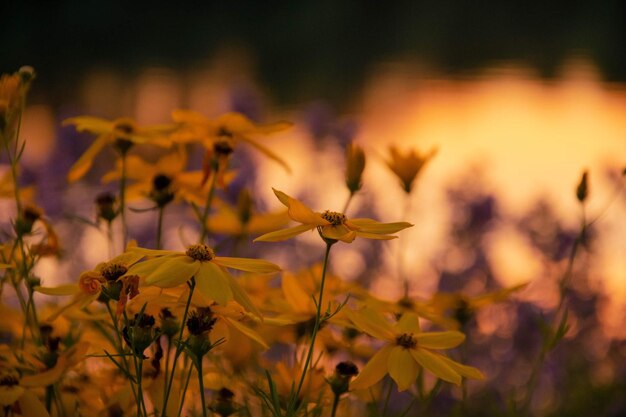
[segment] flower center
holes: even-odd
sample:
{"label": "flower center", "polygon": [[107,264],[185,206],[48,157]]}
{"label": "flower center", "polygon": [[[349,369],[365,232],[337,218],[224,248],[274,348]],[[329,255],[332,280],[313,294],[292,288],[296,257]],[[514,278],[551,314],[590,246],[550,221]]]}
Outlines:
{"label": "flower center", "polygon": [[405,349],[411,349],[416,347],[417,345],[417,341],[414,336],[413,333],[403,333],[396,338],[396,344],[399,346],[403,347]]}
{"label": "flower center", "polygon": [[340,225],[344,223],[346,219],[346,216],[342,213],[326,210],[320,216],[332,224],[330,225],[336,226]]}
{"label": "flower center", "polygon": [[[233,152],[233,148],[231,144],[228,140],[220,140],[216,142],[215,142],[213,146],[213,149],[216,155],[221,156],[227,156],[231,154]],[[231,136],[227,136],[225,137],[229,137]]]}
{"label": "flower center", "polygon": [[124,134],[130,134],[134,132],[135,130],[135,124],[128,120],[121,120],[123,121],[118,121],[114,126],[114,130],[120,132]]}
{"label": "flower center", "polygon": [[157,174],[153,179],[153,183],[154,189],[158,191],[162,191],[168,188],[170,185],[172,181],[170,177],[166,175],[162,174]]}
{"label": "flower center", "polygon": [[105,278],[109,281],[114,281],[125,274],[127,271],[127,267],[123,265],[110,262],[106,262],[101,268],[100,272],[104,278]]}
{"label": "flower center", "polygon": [[10,387],[15,386],[19,384],[19,380],[16,375],[11,374],[7,374],[9,375],[4,375],[0,377],[0,386],[6,386]]}
{"label": "flower center", "polygon": [[202,244],[196,244],[189,247],[186,252],[186,255],[193,259],[197,261],[203,262],[210,261],[215,257],[215,253],[211,248],[206,245]]}

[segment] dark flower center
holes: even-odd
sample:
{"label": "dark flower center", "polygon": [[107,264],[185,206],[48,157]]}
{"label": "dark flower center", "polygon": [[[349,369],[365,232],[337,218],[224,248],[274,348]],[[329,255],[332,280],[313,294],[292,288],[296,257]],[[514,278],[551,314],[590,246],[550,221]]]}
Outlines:
{"label": "dark flower center", "polygon": [[194,244],[187,248],[186,255],[193,259],[197,261],[203,262],[210,261],[214,259],[215,255],[214,251],[208,246],[203,244]]}
{"label": "dark flower center", "polygon": [[127,271],[127,267],[123,265],[111,262],[107,262],[102,267],[100,271],[101,275],[109,281],[114,281],[125,274]]}
{"label": "dark flower center", "polygon": [[337,226],[343,224],[346,220],[346,216],[342,213],[326,210],[320,216],[332,224],[330,225]]}
{"label": "dark flower center", "polygon": [[166,175],[162,174],[157,174],[153,179],[153,183],[154,189],[158,191],[162,191],[168,188],[170,185],[172,181],[170,177]]}
{"label": "dark flower center", "polygon": [[416,347],[417,345],[417,341],[414,336],[413,333],[403,333],[396,338],[396,344],[406,349],[411,349]]}

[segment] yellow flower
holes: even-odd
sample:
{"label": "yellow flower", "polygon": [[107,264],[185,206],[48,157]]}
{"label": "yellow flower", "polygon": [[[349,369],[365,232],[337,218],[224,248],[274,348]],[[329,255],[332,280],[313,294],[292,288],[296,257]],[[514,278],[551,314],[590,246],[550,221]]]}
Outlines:
{"label": "yellow flower", "polygon": [[269,213],[258,213],[253,208],[253,202],[249,192],[245,189],[239,194],[238,203],[236,207],[232,207],[224,204],[219,206],[217,213],[211,215],[207,222],[208,229],[215,233],[222,234],[227,234],[237,236],[251,235],[266,233],[277,228],[287,226],[288,218],[285,210]]}
{"label": "yellow flower", "polygon": [[129,253],[136,254],[151,258],[135,265],[129,269],[128,274],[137,275],[144,279],[145,285],[163,288],[175,287],[185,283],[195,277],[196,287],[201,294],[222,305],[233,299],[248,310],[260,316],[260,314],[238,283],[224,268],[228,268],[257,273],[274,273],[281,270],[278,266],[267,261],[256,259],[225,257],[217,257],[212,249],[203,244],[196,244],[191,246],[184,252],[180,252],[168,250],[152,250],[141,248],[129,248]]}
{"label": "yellow flower", "polygon": [[134,144],[150,144],[163,147],[169,147],[171,143],[165,136],[174,129],[172,125],[138,126],[135,121],[129,118],[120,118],[112,121],[90,116],[82,116],[67,119],[63,123],[63,125],[74,125],[79,132],[89,132],[97,135],[96,139],[71,168],[67,176],[69,182],[76,181],[85,175],[91,167],[95,157],[107,144],[112,144],[121,155],[125,155]]}
{"label": "yellow flower", "polygon": [[310,230],[317,228],[321,236],[326,239],[339,240],[349,243],[353,241],[357,236],[370,239],[385,240],[397,238],[392,234],[414,225],[406,222],[383,223],[367,218],[347,219],[344,214],[327,210],[323,213],[315,212],[299,201],[278,190],[274,189],[275,196],[288,208],[288,215],[292,220],[302,223],[301,225],[286,229],[268,233],[254,240],[272,242],[285,240]]}
{"label": "yellow flower", "polygon": [[257,125],[242,114],[231,112],[223,114],[214,119],[210,119],[197,112],[186,110],[177,110],[172,113],[173,120],[181,126],[172,136],[173,141],[179,143],[202,142],[207,149],[228,154],[233,150],[238,141],[246,143],[259,151],[269,158],[277,162],[290,172],[288,164],[280,157],[253,138],[257,136],[270,134],[288,129],[293,124],[286,122],[281,122],[263,125]]}
{"label": "yellow flower", "polygon": [[[160,158],[154,163],[150,163],[135,155],[128,156],[126,162],[126,175],[129,180],[137,182],[126,187],[126,196],[128,200],[143,198],[149,198],[156,202],[176,199],[180,199],[200,206],[206,202],[206,193],[201,184],[203,175],[202,171],[184,171],[187,165],[187,156],[183,147],[179,146],[174,151]],[[115,170],[109,172],[102,177],[102,182],[106,183],[120,178],[122,174],[122,163],[118,161]]]}
{"label": "yellow flower", "polygon": [[459,385],[463,377],[475,379],[485,378],[478,369],[458,363],[435,351],[453,348],[464,342],[465,337],[463,333],[456,331],[434,332],[421,332],[418,316],[412,313],[405,313],[398,322],[392,325],[381,315],[372,309],[366,308],[358,311],[347,310],[346,313],[357,328],[378,339],[384,340],[388,343],[374,355],[351,384],[351,389],[364,389],[376,383],[388,373],[396,383],[399,391],[407,390],[416,380],[420,366],[441,379]]}
{"label": "yellow flower", "polygon": [[512,294],[526,287],[528,283],[524,283],[510,287],[504,288],[491,292],[472,297],[459,293],[438,293],[433,296],[429,303],[430,307],[438,319],[437,323],[448,329],[459,329],[473,317],[477,310],[493,304],[506,301]]}
{"label": "yellow flower", "polygon": [[415,150],[411,150],[405,154],[401,154],[394,146],[390,146],[389,150],[391,159],[386,162],[388,166],[392,171],[400,180],[403,188],[406,193],[410,193],[415,179],[427,162],[437,153],[436,148],[425,154],[421,154]]}

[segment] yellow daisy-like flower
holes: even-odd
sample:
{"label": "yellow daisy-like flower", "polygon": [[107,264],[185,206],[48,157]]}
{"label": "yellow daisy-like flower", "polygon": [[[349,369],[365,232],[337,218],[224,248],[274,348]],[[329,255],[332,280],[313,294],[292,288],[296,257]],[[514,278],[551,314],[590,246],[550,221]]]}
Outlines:
{"label": "yellow daisy-like flower", "polygon": [[198,112],[186,110],[177,110],[172,113],[173,120],[181,126],[172,136],[173,141],[179,143],[202,142],[207,149],[212,149],[217,145],[219,149],[228,148],[232,152],[237,142],[241,141],[255,148],[269,158],[277,162],[290,172],[288,164],[279,156],[254,139],[256,136],[270,134],[288,129],[293,124],[286,122],[279,122],[271,124],[260,125],[256,124],[240,113],[230,112],[219,116],[215,119],[210,119]]}
{"label": "yellow daisy-like flower", "polygon": [[260,316],[260,314],[247,295],[237,282],[224,268],[228,268],[256,273],[274,273],[282,270],[276,265],[264,260],[244,258],[224,257],[217,257],[211,248],[203,244],[196,244],[191,246],[184,252],[165,250],[152,250],[141,248],[131,248],[128,252],[142,255],[150,258],[129,268],[128,274],[137,275],[144,280],[144,285],[168,288],[179,286],[195,277],[196,287],[201,294],[222,305],[233,299],[248,310]]}
{"label": "yellow daisy-like flower", "polygon": [[[201,184],[203,175],[202,171],[185,171],[187,164],[187,155],[182,147],[177,147],[174,151],[163,156],[154,163],[150,163],[135,155],[128,156],[126,162],[127,179],[137,182],[126,187],[126,196],[129,200],[143,198],[150,198],[157,202],[169,194],[171,199],[179,199],[201,206],[206,200],[206,193]],[[102,177],[102,182],[106,183],[120,178],[122,174],[122,166],[120,160],[114,170],[109,172]]]}
{"label": "yellow daisy-like flower", "polygon": [[113,145],[120,154],[124,154],[135,144],[150,144],[163,147],[169,147],[171,143],[166,135],[170,133],[174,127],[170,125],[138,126],[134,120],[129,118],[120,118],[112,121],[90,116],[81,116],[67,119],[63,122],[63,126],[74,125],[77,131],[96,134],[97,138],[70,169],[67,176],[69,182],[73,182],[83,177],[90,169],[96,156],[108,144]]}
{"label": "yellow daisy-like flower", "polygon": [[403,189],[406,193],[410,193],[412,189],[414,180],[429,160],[438,152],[434,149],[427,153],[421,154],[415,150],[411,150],[405,154],[401,154],[395,146],[390,146],[389,151],[391,159],[386,162],[388,166],[396,176],[400,179]]}
{"label": "yellow daisy-like flower", "polygon": [[327,210],[323,213],[315,212],[301,202],[274,188],[275,195],[288,209],[288,215],[292,220],[302,223],[301,225],[286,229],[268,233],[254,240],[272,242],[285,240],[310,230],[317,228],[321,236],[326,239],[339,240],[348,243],[352,242],[357,236],[370,239],[387,240],[396,238],[395,233],[413,225],[407,222],[383,223],[367,218],[347,219],[344,214]]}
{"label": "yellow daisy-like flower", "polygon": [[374,355],[350,385],[352,389],[365,389],[378,382],[388,373],[396,383],[400,392],[409,388],[416,380],[420,366],[441,379],[459,385],[463,377],[475,379],[484,379],[483,375],[478,369],[458,363],[435,351],[453,348],[461,344],[465,338],[463,333],[456,331],[432,332],[421,332],[418,316],[412,313],[405,313],[396,324],[391,324],[382,315],[371,309],[365,308],[358,311],[347,310],[346,313],[357,328],[378,339],[389,342]]}

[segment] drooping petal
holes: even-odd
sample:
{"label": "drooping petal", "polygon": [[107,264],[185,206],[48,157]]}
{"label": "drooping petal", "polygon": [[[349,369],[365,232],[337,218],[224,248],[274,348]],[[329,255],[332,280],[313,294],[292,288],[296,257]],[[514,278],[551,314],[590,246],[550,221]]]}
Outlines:
{"label": "drooping petal", "polygon": [[244,325],[237,321],[227,317],[223,317],[227,324],[233,327],[243,334],[256,342],[266,349],[269,349],[269,347],[263,339],[261,335],[252,329]]}
{"label": "drooping petal", "polygon": [[250,145],[255,148],[269,158],[280,164],[285,170],[288,174],[292,174],[292,170],[285,160],[280,157],[272,151],[256,141],[249,138],[241,135],[237,137],[243,141],[244,141]]}
{"label": "drooping petal", "polygon": [[375,384],[382,379],[388,370],[388,363],[390,354],[393,349],[393,346],[385,346],[373,356],[359,373],[357,377],[350,383],[350,388],[353,390],[365,389]]}
{"label": "drooping petal", "polygon": [[203,295],[213,300],[221,305],[225,305],[228,301],[233,299],[233,292],[224,272],[219,266],[212,262],[203,262],[196,275],[196,285],[199,292]]}
{"label": "drooping petal", "polygon": [[419,366],[408,350],[399,346],[397,346],[392,348],[388,360],[388,367],[389,373],[396,383],[399,391],[403,391],[407,389],[416,381],[419,370]]}
{"label": "drooping petal", "polygon": [[322,235],[327,238],[337,240],[343,241],[347,243],[351,243],[356,237],[356,232],[352,231],[343,225],[329,225],[322,228]]}
{"label": "drooping petal", "polygon": [[276,242],[286,240],[313,229],[317,226],[303,223],[303,225],[296,226],[294,227],[267,233],[255,239],[254,238],[254,242],[260,241],[271,242]]}
{"label": "drooping petal", "polygon": [[62,285],[55,287],[45,287],[37,286],[32,289],[37,292],[48,295],[59,296],[64,296],[77,294],[79,291],[78,284],[65,284],[67,285]]}
{"label": "drooping petal", "polygon": [[445,381],[460,385],[462,376],[449,366],[445,361],[441,360],[442,355],[435,354],[425,349],[418,348],[409,350],[414,359],[425,369],[432,373],[432,374]]}
{"label": "drooping petal", "polygon": [[[201,267],[201,263],[194,260],[186,256],[172,256],[168,261],[164,262],[157,268],[147,275],[145,281],[145,285],[152,285],[163,288],[174,287],[183,284],[196,274]],[[151,260],[143,262],[146,263],[152,262]]]}
{"label": "drooping petal", "polygon": [[280,267],[270,262],[259,259],[244,258],[222,257],[214,257],[213,262],[221,266],[244,271],[263,274],[268,273],[275,273],[281,271]]}
{"label": "drooping petal", "polygon": [[455,371],[465,378],[482,380],[485,379],[485,375],[478,369],[472,366],[464,365],[454,361],[443,355],[439,355],[439,358],[449,366]]}
{"label": "drooping petal", "polygon": [[415,336],[419,346],[430,349],[448,349],[453,348],[461,344],[465,340],[465,336],[463,333],[456,331],[445,331],[443,332],[435,332],[421,333]]}
{"label": "drooping petal", "polygon": [[355,311],[348,309],[343,310],[347,316],[354,324],[358,329],[378,339],[391,341],[395,341],[395,334],[391,325],[386,321],[382,315],[374,310],[368,307]]}
{"label": "drooping petal", "polygon": [[411,333],[415,335],[419,335],[421,331],[419,322],[419,318],[416,314],[411,312],[406,312],[408,313],[404,313],[395,326],[399,333]]}
{"label": "drooping petal", "polygon": [[355,234],[359,237],[376,240],[390,240],[398,238],[398,236],[392,235],[387,235],[370,233],[366,233],[358,231],[355,232]]}
{"label": "drooping petal", "polygon": [[88,172],[92,165],[95,157],[104,147],[108,142],[108,136],[104,134],[99,136],[79,158],[70,169],[67,175],[68,182],[74,182],[80,179]]}
{"label": "drooping petal", "polygon": [[127,270],[126,275],[137,275],[141,278],[146,277],[150,275],[164,264],[176,258],[180,257],[180,255],[174,254],[173,255],[161,256],[161,257],[149,259],[142,262],[137,263],[132,266]]}
{"label": "drooping petal", "polygon": [[310,313],[316,310],[315,309],[311,295],[306,292],[302,286],[298,284],[298,279],[295,275],[289,274],[284,274],[281,283],[283,294],[286,300],[296,313]]}
{"label": "drooping petal", "polygon": [[236,279],[229,274],[225,271],[223,271],[224,275],[228,282],[233,293],[234,299],[238,303],[248,311],[254,314],[262,320],[263,320],[263,315],[258,309],[252,302],[244,290],[239,284]]}

